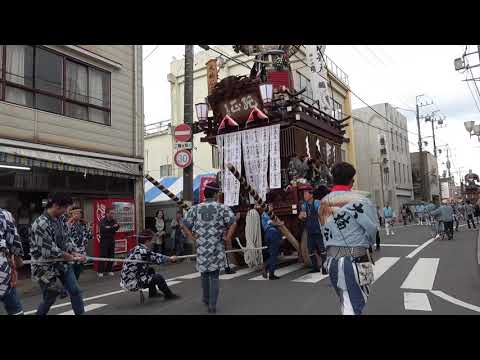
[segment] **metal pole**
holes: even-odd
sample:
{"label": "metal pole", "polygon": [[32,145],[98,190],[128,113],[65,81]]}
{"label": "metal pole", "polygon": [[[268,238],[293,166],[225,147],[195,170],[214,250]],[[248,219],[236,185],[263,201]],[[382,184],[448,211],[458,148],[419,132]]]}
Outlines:
{"label": "metal pole", "polygon": [[419,148],[420,170],[420,198],[421,200],[425,200],[424,191],[424,177],[425,175],[423,158],[422,143],[421,132],[420,123],[420,119],[418,102],[418,98],[417,96],[416,105],[416,116],[418,132],[418,144]]}
{"label": "metal pole", "polygon": [[382,210],[384,206],[385,207],[384,191],[383,176],[383,171],[382,164],[383,163],[379,162],[380,174],[381,187],[382,199]]}
{"label": "metal pole", "polygon": [[[193,122],[193,66],[194,58],[193,45],[185,45],[185,65],[184,74],[185,78],[184,85],[184,123],[190,125],[192,128]],[[192,148],[192,164],[183,170],[183,200],[190,204],[193,204],[193,145]],[[193,142],[193,133],[190,141]]]}

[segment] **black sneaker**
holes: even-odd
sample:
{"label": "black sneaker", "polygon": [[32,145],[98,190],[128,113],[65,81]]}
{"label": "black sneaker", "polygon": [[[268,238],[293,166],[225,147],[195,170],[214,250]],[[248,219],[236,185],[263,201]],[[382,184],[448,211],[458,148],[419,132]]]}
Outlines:
{"label": "black sneaker", "polygon": [[228,266],[225,270],[225,274],[235,274],[236,272],[236,271],[232,269],[229,267]]}
{"label": "black sneaker", "polygon": [[163,295],[157,292],[155,293],[149,293],[149,298],[158,298],[163,297]]}
{"label": "black sneaker", "polygon": [[263,272],[262,275],[263,278],[266,279],[267,279],[268,275],[267,276],[267,272]]}
{"label": "black sneaker", "polygon": [[308,272],[311,273],[318,273],[321,271],[318,269],[312,269]]}
{"label": "black sneaker", "polygon": [[270,280],[277,280],[281,278],[276,276],[277,275],[271,274],[270,274],[268,278]]}
{"label": "black sneaker", "polygon": [[328,275],[328,270],[324,267],[322,267],[322,275]]}
{"label": "black sneaker", "polygon": [[214,308],[209,308],[208,311],[209,314],[216,314],[216,309]]}

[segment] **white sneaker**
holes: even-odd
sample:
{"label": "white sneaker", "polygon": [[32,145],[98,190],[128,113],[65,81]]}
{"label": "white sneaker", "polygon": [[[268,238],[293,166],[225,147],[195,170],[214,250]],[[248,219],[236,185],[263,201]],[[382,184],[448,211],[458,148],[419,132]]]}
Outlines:
{"label": "white sneaker", "polygon": [[104,276],[104,274],[102,273],[97,273],[97,276],[100,278]]}
{"label": "white sneaker", "polygon": [[113,272],[109,272],[108,275],[110,276],[114,276],[114,273]]}
{"label": "white sneaker", "polygon": [[395,235],[396,234],[392,232],[391,235]]}

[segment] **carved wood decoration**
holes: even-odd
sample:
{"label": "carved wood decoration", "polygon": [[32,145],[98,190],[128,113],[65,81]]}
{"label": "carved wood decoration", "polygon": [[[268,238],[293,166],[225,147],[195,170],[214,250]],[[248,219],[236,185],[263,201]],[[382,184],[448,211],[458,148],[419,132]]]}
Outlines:
{"label": "carved wood decoration", "polygon": [[208,93],[208,95],[211,95],[214,88],[218,81],[217,59],[213,58],[215,59],[210,59],[206,64],[207,73]]}

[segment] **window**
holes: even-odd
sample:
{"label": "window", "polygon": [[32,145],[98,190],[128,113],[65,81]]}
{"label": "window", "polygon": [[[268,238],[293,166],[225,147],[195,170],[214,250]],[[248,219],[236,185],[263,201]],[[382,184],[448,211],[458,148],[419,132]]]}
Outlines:
{"label": "window", "polygon": [[397,183],[397,165],[396,161],[393,161],[394,169],[394,175],[395,183]]}
{"label": "window", "polygon": [[168,165],[161,165],[160,168],[160,177],[171,176],[172,174],[172,165],[170,164],[166,164]]}
{"label": "window", "polygon": [[406,168],[405,164],[402,165],[403,169],[403,183],[406,184]]}
{"label": "window", "polygon": [[107,125],[111,125],[111,94],[110,73],[93,67],[50,50],[41,46],[15,45],[0,45],[0,100],[71,117]]}
{"label": "window", "polygon": [[391,142],[392,150],[394,150],[394,141],[393,128],[390,129],[391,135]]}
{"label": "window", "polygon": [[399,136],[398,131],[395,131],[396,147],[397,153],[399,150]]}
{"label": "window", "polygon": [[309,103],[313,103],[314,101],[313,96],[313,92],[310,80],[299,72],[297,70],[297,83],[296,85],[297,91],[304,90],[302,89],[306,88],[306,91],[301,95],[300,95],[305,101]]}
{"label": "window", "polygon": [[333,117],[338,120],[341,120],[342,118],[342,105],[338,102],[334,100],[333,101]]}

